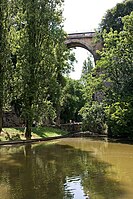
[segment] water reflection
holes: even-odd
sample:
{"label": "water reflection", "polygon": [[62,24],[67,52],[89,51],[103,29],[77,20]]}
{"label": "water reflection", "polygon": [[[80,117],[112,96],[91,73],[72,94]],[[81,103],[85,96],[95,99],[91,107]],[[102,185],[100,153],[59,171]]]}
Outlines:
{"label": "water reflection", "polygon": [[66,183],[64,184],[65,190],[65,195],[64,199],[70,198],[74,199],[81,198],[85,199],[89,199],[89,195],[88,197],[84,192],[81,182],[81,180],[80,176],[76,176],[72,177],[66,177]]}
{"label": "water reflection", "polygon": [[[28,145],[12,147],[0,147],[0,198],[5,199],[88,199],[132,199],[130,197],[133,193],[130,188],[133,184],[133,178],[127,177],[131,179],[124,179],[127,184],[123,181],[124,173],[121,172],[123,168],[126,170],[125,166],[127,166],[123,160],[123,156],[128,162],[128,154],[130,159],[130,163],[133,163],[133,146],[114,144],[107,144],[109,143],[91,141],[87,139],[80,139],[77,138],[73,139],[63,139],[59,141],[43,143],[35,145]],[[133,172],[133,169],[129,168],[128,172]],[[123,148],[123,146],[127,147],[127,150]],[[125,151],[125,157],[123,154],[124,149]],[[131,165],[127,168],[131,167]]]}

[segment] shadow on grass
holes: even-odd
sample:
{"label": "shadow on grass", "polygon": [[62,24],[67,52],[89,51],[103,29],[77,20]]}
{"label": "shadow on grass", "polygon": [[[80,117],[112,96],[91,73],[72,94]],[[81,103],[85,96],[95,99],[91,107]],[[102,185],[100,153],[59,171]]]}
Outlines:
{"label": "shadow on grass", "polygon": [[43,138],[48,137],[61,136],[67,134],[67,132],[61,130],[56,128],[48,127],[32,127],[32,132],[36,135]]}
{"label": "shadow on grass", "polygon": [[[63,136],[69,133],[67,132],[66,132],[60,129],[51,127],[32,127],[32,133],[31,131],[32,139],[34,139],[49,138],[54,137]],[[3,128],[3,131],[1,135],[0,136],[0,141],[16,141],[23,140],[21,141],[25,140],[25,128],[23,127],[16,127],[12,128]]]}
{"label": "shadow on grass", "polygon": [[[43,138],[48,137],[61,136],[67,134],[68,132],[62,130],[57,128],[47,127],[43,127],[39,126],[41,127],[32,127],[32,133],[33,137],[36,136],[34,137],[39,137]],[[25,129],[22,127],[18,128],[13,128],[18,131],[19,131],[21,135],[24,135]]]}

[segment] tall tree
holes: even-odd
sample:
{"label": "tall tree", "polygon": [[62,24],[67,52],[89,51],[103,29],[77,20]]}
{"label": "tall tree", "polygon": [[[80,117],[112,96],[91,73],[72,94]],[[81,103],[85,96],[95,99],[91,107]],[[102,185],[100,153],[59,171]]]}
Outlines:
{"label": "tall tree", "polygon": [[94,67],[93,60],[92,61],[92,56],[91,55],[89,56],[88,57],[83,63],[82,71],[81,75],[82,81],[84,78],[84,81],[91,72]]}
{"label": "tall tree", "polygon": [[104,83],[104,94],[105,98],[106,112],[108,120],[108,124],[110,129],[111,134],[115,135],[130,136],[132,137],[133,127],[132,128],[133,103],[132,99],[133,99],[133,59],[132,61],[133,53],[133,11],[130,15],[123,18],[123,22],[124,26],[123,30],[119,33],[113,30],[107,34],[105,31],[103,38],[105,43],[105,47],[101,53],[101,59],[97,63],[97,67],[102,69],[101,77]]}
{"label": "tall tree", "polygon": [[2,130],[2,124],[3,110],[5,103],[6,105],[7,99],[8,97],[8,100],[11,96],[9,97],[7,93],[9,93],[10,87],[9,81],[11,80],[10,78],[10,74],[12,66],[10,60],[9,46],[8,39],[8,34],[9,22],[10,20],[8,0],[1,0],[0,3],[0,133]]}
{"label": "tall tree", "polygon": [[123,25],[123,30],[119,32],[112,29],[108,33],[105,29],[102,36],[104,43],[104,47],[100,53],[100,60],[97,61],[95,69],[93,69],[91,74],[88,76],[84,90],[84,96],[86,101],[85,105],[80,112],[83,118],[83,123],[84,127],[89,129],[93,131],[100,132],[100,128],[103,132],[108,125],[108,131],[111,136],[116,136],[133,137],[133,101],[133,58],[132,60],[133,54],[133,11],[131,14],[126,16],[122,19]]}
{"label": "tall tree", "polygon": [[[33,119],[38,119],[40,115],[46,115],[47,109],[50,105],[52,108],[52,102],[50,98],[49,90],[53,87],[53,83],[58,79],[59,70],[61,73],[66,70],[67,66],[66,61],[68,54],[67,49],[64,44],[65,36],[62,25],[62,0],[58,1],[56,0],[52,1],[44,0],[39,1],[37,0],[24,0],[19,2],[20,9],[18,9],[15,20],[18,20],[18,28],[14,27],[11,34],[15,34],[17,38],[12,37],[12,40],[14,40],[14,45],[15,53],[17,56],[17,64],[15,72],[16,90],[16,98],[20,96],[22,103],[22,114],[25,120],[26,124],[26,131],[25,135],[28,140],[31,136],[31,128]],[[18,46],[18,48],[15,47]]]}
{"label": "tall tree", "polygon": [[4,13],[3,6],[3,1],[1,1],[0,4],[0,17],[1,15],[0,20],[0,133],[2,130],[2,117],[3,101],[3,48],[4,50],[3,45],[3,28],[4,30],[3,23],[3,17]]}

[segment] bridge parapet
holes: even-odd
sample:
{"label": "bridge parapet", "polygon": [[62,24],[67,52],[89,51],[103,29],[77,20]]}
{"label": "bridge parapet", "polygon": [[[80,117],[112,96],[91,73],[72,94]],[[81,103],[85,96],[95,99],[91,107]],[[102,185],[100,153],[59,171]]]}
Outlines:
{"label": "bridge parapet", "polygon": [[93,38],[95,36],[95,32],[85,32],[83,33],[72,33],[68,34],[68,37],[66,38],[71,39],[86,38]]}

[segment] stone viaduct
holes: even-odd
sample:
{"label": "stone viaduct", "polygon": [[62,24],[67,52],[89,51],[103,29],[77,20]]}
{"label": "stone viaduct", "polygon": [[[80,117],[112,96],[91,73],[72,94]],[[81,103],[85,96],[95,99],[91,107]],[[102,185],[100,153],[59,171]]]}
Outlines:
{"label": "stone viaduct", "polygon": [[65,44],[69,47],[67,48],[81,47],[89,51],[93,56],[95,61],[98,59],[98,56],[96,52],[97,50],[101,50],[102,46],[101,43],[94,43],[94,40],[95,32],[85,32],[81,33],[74,33],[68,34],[67,38],[65,42]]}

